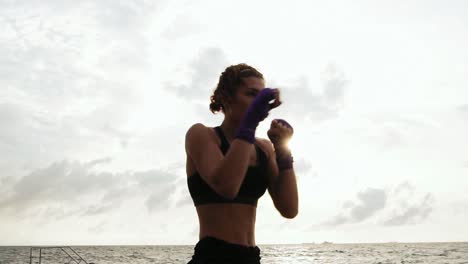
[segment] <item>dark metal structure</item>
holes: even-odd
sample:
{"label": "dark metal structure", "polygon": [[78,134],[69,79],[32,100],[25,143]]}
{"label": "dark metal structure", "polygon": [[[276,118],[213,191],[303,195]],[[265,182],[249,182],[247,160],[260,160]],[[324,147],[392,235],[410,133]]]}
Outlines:
{"label": "dark metal structure", "polygon": [[[47,250],[48,249],[56,249],[60,251],[65,254],[68,259],[65,263],[68,264],[72,263],[79,264],[95,264],[93,263],[89,263],[85,260],[74,250],[71,247],[67,246],[49,246],[47,247],[31,247],[30,250],[30,260],[29,264],[33,264],[35,263],[42,264],[43,256],[43,251]],[[39,251],[39,256],[35,257],[33,253]],[[37,262],[33,262],[33,258],[37,258],[38,260]]]}

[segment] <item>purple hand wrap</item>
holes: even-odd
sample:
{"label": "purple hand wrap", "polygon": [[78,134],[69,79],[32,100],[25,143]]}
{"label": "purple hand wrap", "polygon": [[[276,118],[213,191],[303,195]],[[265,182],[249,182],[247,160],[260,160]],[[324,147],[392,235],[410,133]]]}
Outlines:
{"label": "purple hand wrap", "polygon": [[283,119],[274,119],[277,121],[286,126],[292,130],[293,133],[294,131],[293,127],[288,123],[288,122]]}
{"label": "purple hand wrap", "polygon": [[275,99],[274,90],[270,88],[263,88],[249,106],[240,124],[240,126],[235,137],[236,138],[242,139],[252,144],[255,142],[255,132],[258,124],[268,116],[268,113],[271,108],[269,101]]}

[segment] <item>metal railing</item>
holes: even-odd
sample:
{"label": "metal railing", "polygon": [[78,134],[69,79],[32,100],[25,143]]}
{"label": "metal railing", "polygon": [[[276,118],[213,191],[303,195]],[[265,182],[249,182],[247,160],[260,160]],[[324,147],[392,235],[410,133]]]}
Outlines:
{"label": "metal railing", "polygon": [[[49,249],[57,249],[64,253],[68,259],[65,263],[69,264],[72,263],[81,264],[79,263],[90,264],[95,264],[93,263],[89,263],[85,260],[74,250],[71,247],[67,246],[49,246],[47,247],[31,247],[30,250],[30,260],[29,264],[38,263],[38,264],[42,264],[43,255],[42,257],[42,255],[44,250]],[[39,250],[39,255],[38,257],[34,257],[33,254],[35,250]],[[34,258],[38,258],[38,262],[33,262]]]}

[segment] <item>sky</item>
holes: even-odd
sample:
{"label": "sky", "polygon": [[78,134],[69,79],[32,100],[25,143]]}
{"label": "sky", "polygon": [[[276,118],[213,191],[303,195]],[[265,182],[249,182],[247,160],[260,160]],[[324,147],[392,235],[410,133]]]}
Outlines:
{"label": "sky", "polygon": [[274,207],[268,192],[258,201],[255,239],[258,245],[331,241],[337,243],[426,242],[468,241],[468,57],[468,3],[464,1],[393,0],[321,1],[130,1],[11,1],[0,1],[0,189],[0,245],[194,245],[198,240],[198,218],[186,184],[184,139],[187,128],[196,123],[217,127],[223,120],[223,113],[213,114],[209,111],[209,101],[221,73],[230,65],[247,62],[265,75],[266,87],[280,88],[283,103],[259,125],[256,136],[266,138],[271,119],[284,118],[295,128],[289,145],[294,156],[299,195],[299,214],[293,219],[284,219]]}

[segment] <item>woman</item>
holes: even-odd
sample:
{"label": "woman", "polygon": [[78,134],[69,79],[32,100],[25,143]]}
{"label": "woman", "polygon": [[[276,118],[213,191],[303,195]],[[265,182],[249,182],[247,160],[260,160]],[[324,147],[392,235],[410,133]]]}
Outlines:
{"label": "woman", "polygon": [[254,137],[258,124],[268,116],[270,110],[281,105],[279,89],[266,88],[262,74],[247,64],[231,65],[221,74],[218,85],[211,98],[210,110],[214,113],[221,110],[225,116],[221,125],[213,128],[197,123],[190,127],[186,134],[185,145],[187,156],[186,166],[188,187],[198,215],[200,228],[199,233],[199,240],[194,249],[194,254],[189,264],[224,263],[260,263],[260,250],[255,242],[255,231],[256,209],[258,199],[268,190],[276,208],[283,217],[294,218],[298,212],[298,199],[296,179],[292,164],[293,160],[287,144],[293,133],[293,129],[285,120],[274,119],[267,134],[270,140]]}

